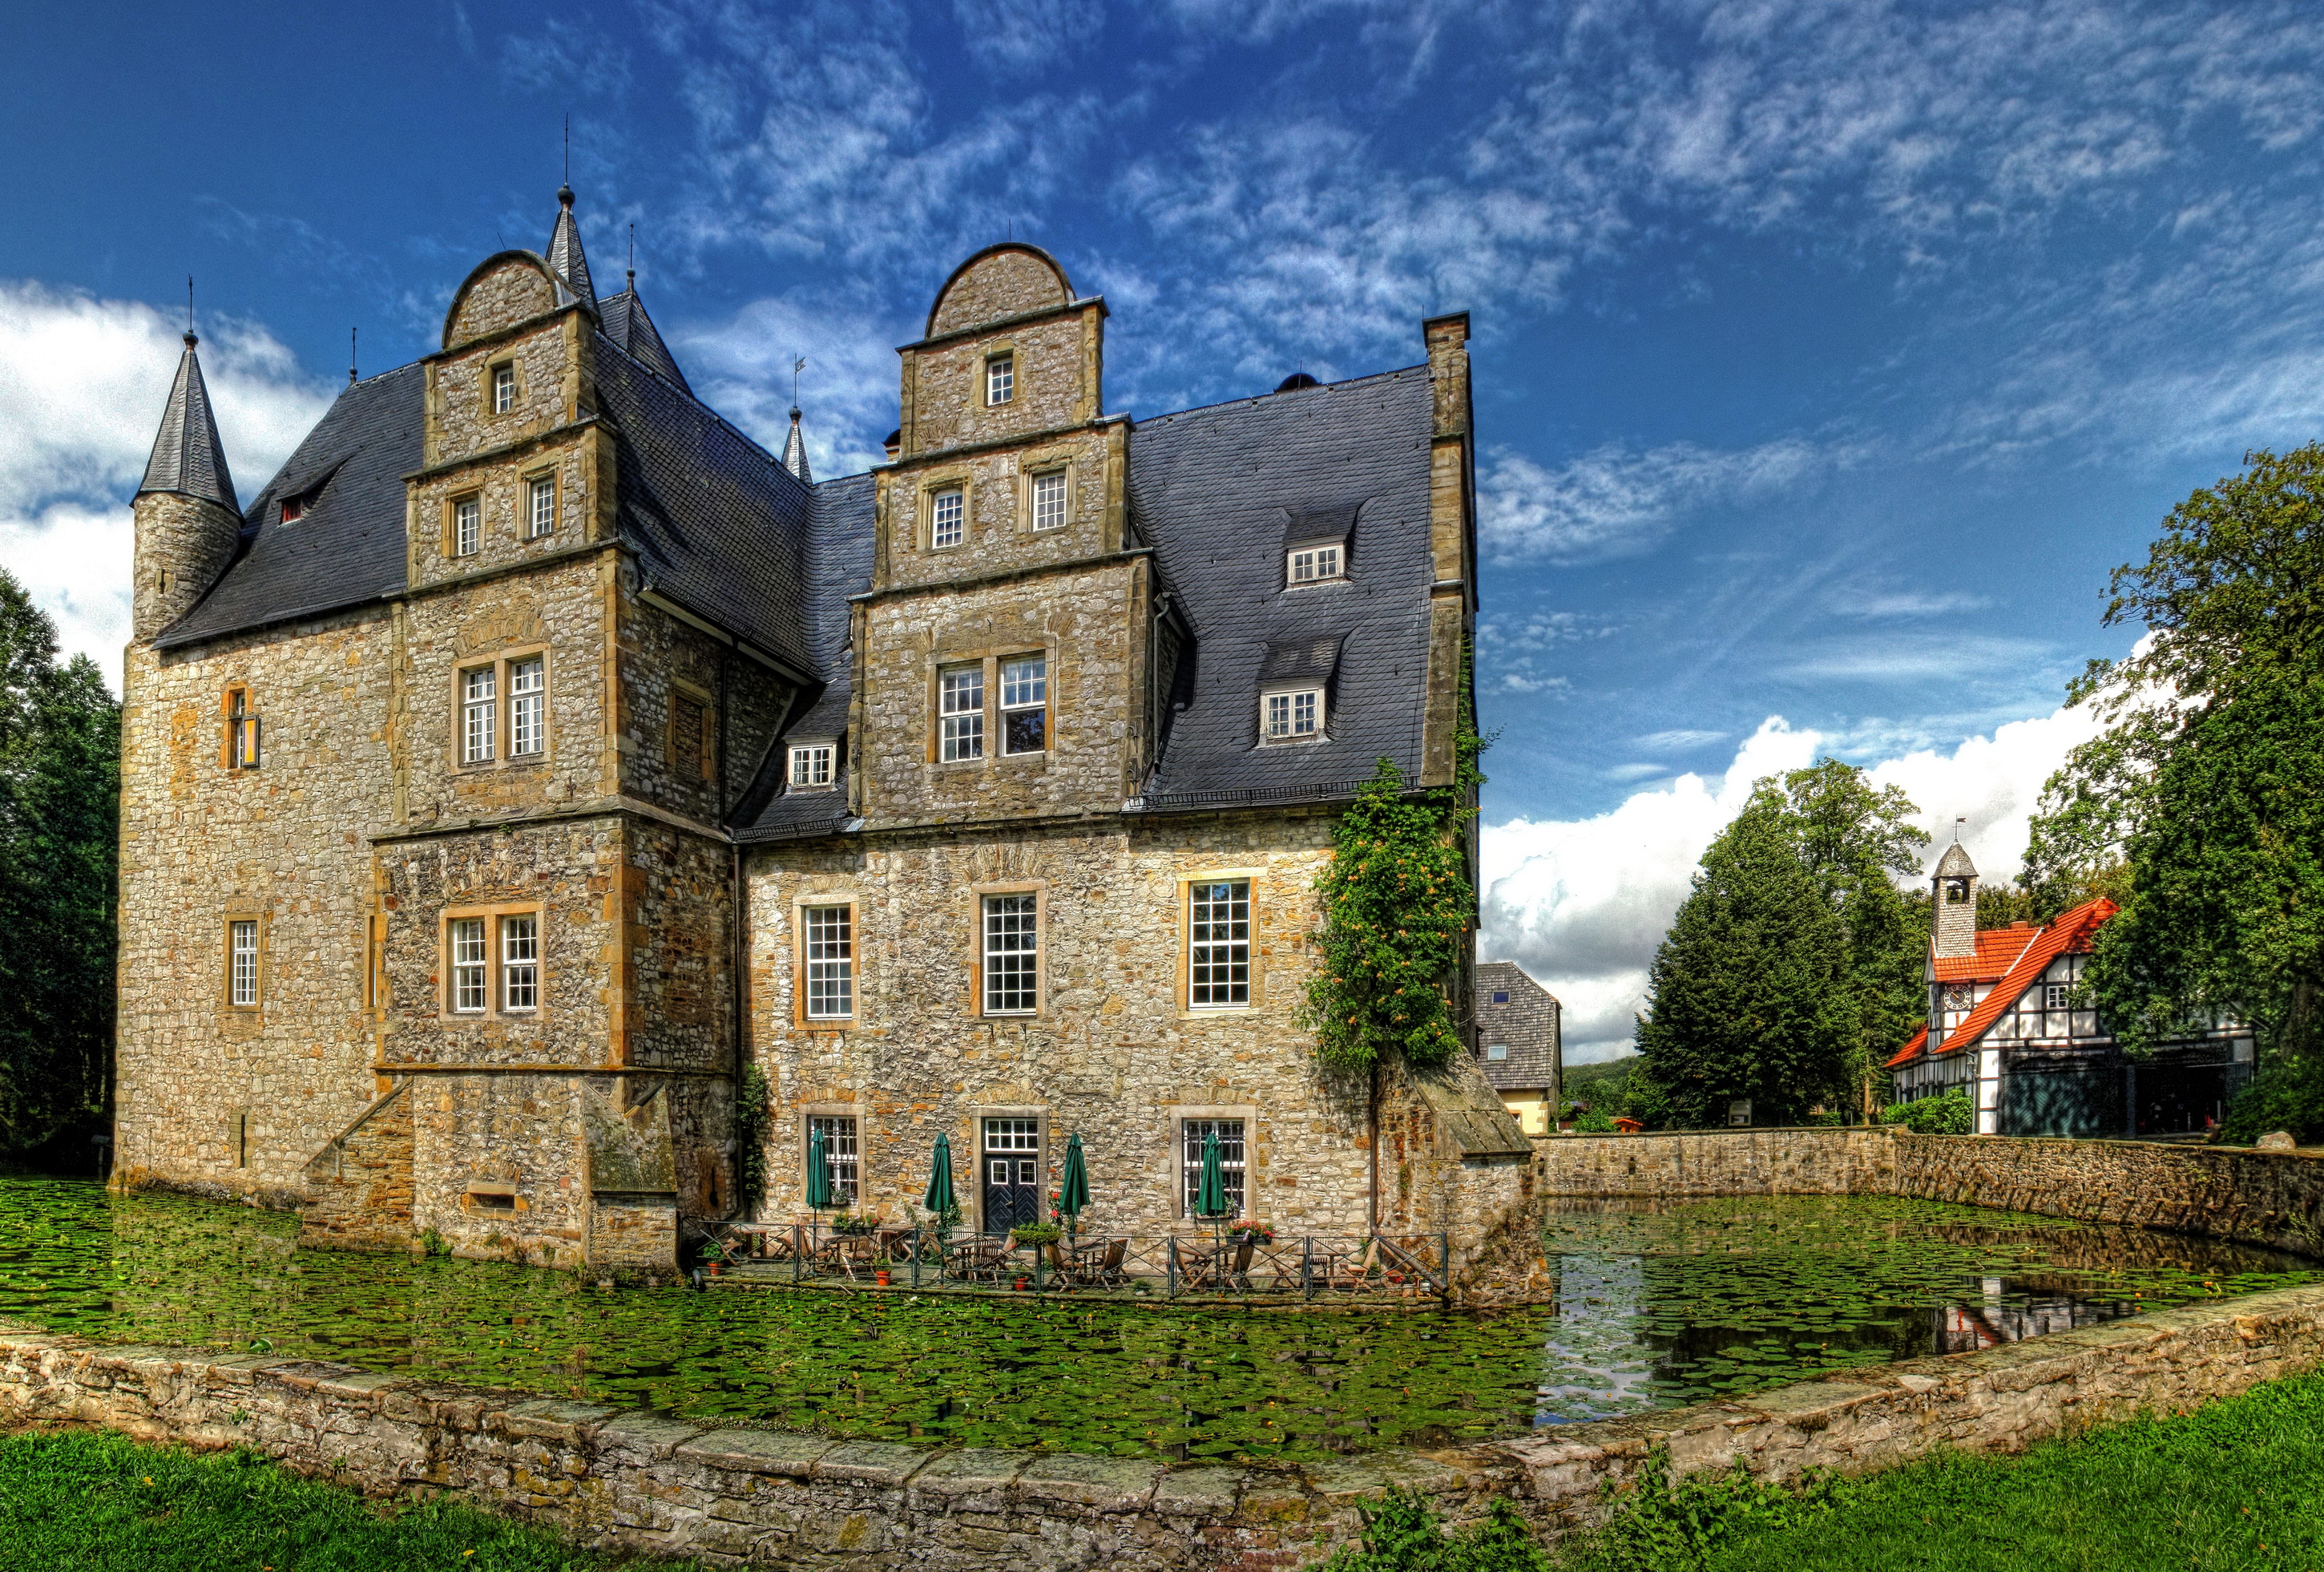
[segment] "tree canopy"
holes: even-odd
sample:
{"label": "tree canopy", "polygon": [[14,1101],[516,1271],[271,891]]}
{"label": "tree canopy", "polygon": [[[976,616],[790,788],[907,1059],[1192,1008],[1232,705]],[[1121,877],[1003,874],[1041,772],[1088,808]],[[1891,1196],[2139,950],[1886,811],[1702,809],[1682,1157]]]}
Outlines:
{"label": "tree canopy", "polygon": [[1741,814],[1712,842],[1649,971],[1650,1003],[1638,1026],[1639,1067],[1670,1123],[1687,1126],[1722,1123],[1727,1101],[1749,1097],[1758,1122],[1794,1122],[1816,1105],[1859,1101],[1873,1065],[1908,1033],[1921,1014],[1919,969],[1924,936],[1891,875],[1916,874],[1925,836],[1909,822],[1914,808],[1895,787],[1875,791],[1860,770],[1828,759],[1804,770],[1758,782]]}
{"label": "tree canopy", "polygon": [[115,892],[117,832],[119,710],[95,664],[83,655],[60,665],[54,626],[11,575],[0,569],[0,1152],[23,1154],[61,1134],[93,1124],[103,1110],[114,1024]]}
{"label": "tree canopy", "polygon": [[[2171,512],[2145,561],[2116,569],[2105,622],[2142,625],[2147,635],[2127,660],[2093,662],[2070,695],[2098,708],[2108,729],[2075,751],[2047,785],[2029,849],[2029,881],[2038,887],[2090,881],[2111,865],[2127,863],[2119,913],[2100,930],[2087,981],[2116,1034],[2135,1053],[2223,1016],[2251,1022],[2264,1045],[2263,1079],[2316,1076],[2319,1058],[2319,983],[2324,980],[2324,448],[2312,444],[2286,454],[2249,453],[2244,472],[2195,492]],[[2317,1100],[2308,1127],[2324,1126],[2324,1100]]]}

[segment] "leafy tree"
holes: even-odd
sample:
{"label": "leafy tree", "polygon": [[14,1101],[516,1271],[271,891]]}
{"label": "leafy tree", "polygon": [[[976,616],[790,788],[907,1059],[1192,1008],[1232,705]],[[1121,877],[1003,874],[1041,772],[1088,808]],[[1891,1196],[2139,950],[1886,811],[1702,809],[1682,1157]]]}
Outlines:
{"label": "leafy tree", "polygon": [[1657,1101],[1669,1121],[1692,1126],[1721,1122],[1726,1101],[1748,1096],[1757,1117],[1795,1122],[1817,1104],[1852,1103],[1863,1096],[1874,1068],[1922,1016],[1920,967],[1926,929],[1893,877],[1917,874],[1925,835],[1910,822],[1914,808],[1895,787],[1875,791],[1860,770],[1828,760],[1757,785],[1746,809],[1712,844],[1650,970],[1650,1012],[1639,1021],[1640,1062],[1629,1100],[1633,1107]]}
{"label": "leafy tree", "polygon": [[2311,1133],[2324,1132],[2324,1099],[2285,1094],[2324,1082],[2324,448],[2312,444],[2284,455],[2249,453],[2245,471],[2192,494],[2169,514],[2145,563],[2116,569],[2105,623],[2143,624],[2148,636],[2121,662],[2094,661],[2069,695],[2098,709],[2108,729],[2075,751],[2048,783],[2029,851],[2029,882],[2045,889],[2103,878],[2110,865],[2128,864],[2119,914],[2100,930],[2087,981],[2116,1034],[2135,1053],[2223,1016],[2252,1022],[2264,1047],[2261,1086],[2254,1090]]}
{"label": "leafy tree", "polygon": [[0,1151],[22,1154],[101,1114],[113,1035],[115,865],[117,834],[119,711],[95,665],[83,656],[59,666],[54,626],[12,577],[0,569]]}

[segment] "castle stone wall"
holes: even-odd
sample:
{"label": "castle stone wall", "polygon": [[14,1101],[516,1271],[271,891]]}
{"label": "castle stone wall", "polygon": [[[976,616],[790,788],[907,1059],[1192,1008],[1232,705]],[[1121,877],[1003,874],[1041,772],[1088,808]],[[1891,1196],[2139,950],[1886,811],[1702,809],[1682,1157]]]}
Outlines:
{"label": "castle stone wall", "polygon": [[470,282],[457,304],[446,336],[447,347],[456,347],[554,310],[555,293],[544,266],[531,259],[511,258]]}
{"label": "castle stone wall", "polygon": [[1000,250],[980,261],[953,280],[932,312],[930,333],[939,336],[1009,317],[1065,304],[1069,296],[1055,268],[1027,251]]}
{"label": "castle stone wall", "polygon": [[[1099,555],[1118,547],[1116,458],[1111,429],[1093,428],[1065,433],[1020,449],[938,455],[881,477],[882,588],[922,586],[1064,563]],[[1068,523],[1038,532],[1031,528],[1031,476],[1063,465],[1067,475]],[[936,490],[954,486],[964,488],[965,537],[956,548],[933,546],[927,500]]]}

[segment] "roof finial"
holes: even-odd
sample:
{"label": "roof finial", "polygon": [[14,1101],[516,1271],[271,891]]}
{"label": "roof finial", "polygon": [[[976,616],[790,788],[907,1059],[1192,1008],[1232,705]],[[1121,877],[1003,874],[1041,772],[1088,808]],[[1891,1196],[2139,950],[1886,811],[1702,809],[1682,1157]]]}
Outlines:
{"label": "roof finial", "polygon": [[351,326],[350,334],[350,354],[349,384],[351,387],[358,381],[356,359],[357,328]]}
{"label": "roof finial", "polygon": [[628,226],[628,238],[629,244],[627,271],[627,281],[630,291],[634,293],[635,269],[634,264],[635,241],[635,223],[632,220]]}
{"label": "roof finial", "polygon": [[563,149],[559,199],[562,205],[570,206],[572,199],[569,183],[570,163],[570,125],[569,113],[563,118]]}
{"label": "roof finial", "polygon": [[1954,829],[1954,844],[1959,844],[1960,840],[1960,826],[1966,822],[1966,815],[1956,816]]}
{"label": "roof finial", "polygon": [[781,461],[782,466],[803,483],[813,483],[800,424],[802,412],[798,402],[799,375],[807,363],[805,357],[797,357],[793,364],[794,396],[789,412],[790,425]]}
{"label": "roof finial", "polygon": [[794,363],[794,393],[791,413],[795,421],[798,418],[798,387],[800,375],[807,362],[806,357],[797,357]]}
{"label": "roof finial", "polygon": [[188,280],[188,304],[186,330],[183,335],[183,342],[189,350],[198,342],[194,329],[194,277],[189,274]]}

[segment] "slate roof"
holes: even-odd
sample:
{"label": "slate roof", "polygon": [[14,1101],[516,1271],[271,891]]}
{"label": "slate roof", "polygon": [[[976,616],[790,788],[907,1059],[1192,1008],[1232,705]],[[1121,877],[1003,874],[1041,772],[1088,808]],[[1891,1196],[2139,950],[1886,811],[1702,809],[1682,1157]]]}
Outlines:
{"label": "slate roof", "polygon": [[[1286,391],[1138,422],[1130,439],[1130,507],[1135,531],[1156,547],[1167,586],[1194,630],[1194,670],[1143,800],[1149,810],[1349,797],[1385,754],[1411,774],[1419,769],[1427,682],[1431,550],[1428,450],[1434,428],[1433,386],[1425,365],[1326,385]],[[1262,745],[1259,734],[1259,676],[1274,650],[1338,648],[1323,740]],[[1287,537],[1312,531],[1324,513],[1353,520],[1346,579],[1288,588],[1282,551]]]}
{"label": "slate roof", "polygon": [[558,190],[559,212],[544,257],[558,282],[556,302],[560,308],[579,301],[596,310],[598,302],[573,212],[574,194],[568,186]]}
{"label": "slate roof", "polygon": [[190,330],[183,336],[184,348],[139,492],[177,492],[217,503],[239,514],[241,511],[210,406],[197,353],[198,338]]}
{"label": "slate roof", "polygon": [[[1480,1049],[1497,1044],[1508,1047],[1508,1059],[1499,1062],[1480,1059],[1487,1081],[1497,1089],[1528,1090],[1552,1087],[1556,1082],[1556,1062],[1561,1021],[1561,1003],[1514,962],[1487,962],[1475,967],[1475,1012]],[[1492,1002],[1496,992],[1509,995],[1505,1004]]]}
{"label": "slate roof", "polygon": [[[392,596],[406,585],[405,474],[422,464],[424,368],[416,363],[347,386],[248,509],[237,555],[205,597],[155,641],[166,648]],[[303,515],[287,526],[281,522],[281,501],[296,495],[307,499]]]}
{"label": "slate roof", "polygon": [[601,331],[610,340],[647,368],[690,395],[692,390],[632,286],[620,294],[599,302]]}
{"label": "slate roof", "polygon": [[[786,839],[834,833],[846,818],[847,783],[852,763],[844,751],[852,684],[849,597],[870,590],[872,567],[875,478],[867,473],[813,486],[807,538],[813,658],[824,685],[804,710],[788,721],[755,785],[738,806],[733,822],[736,837],[747,841]],[[788,742],[795,738],[834,738],[841,744],[832,789],[791,792],[784,787]]]}

